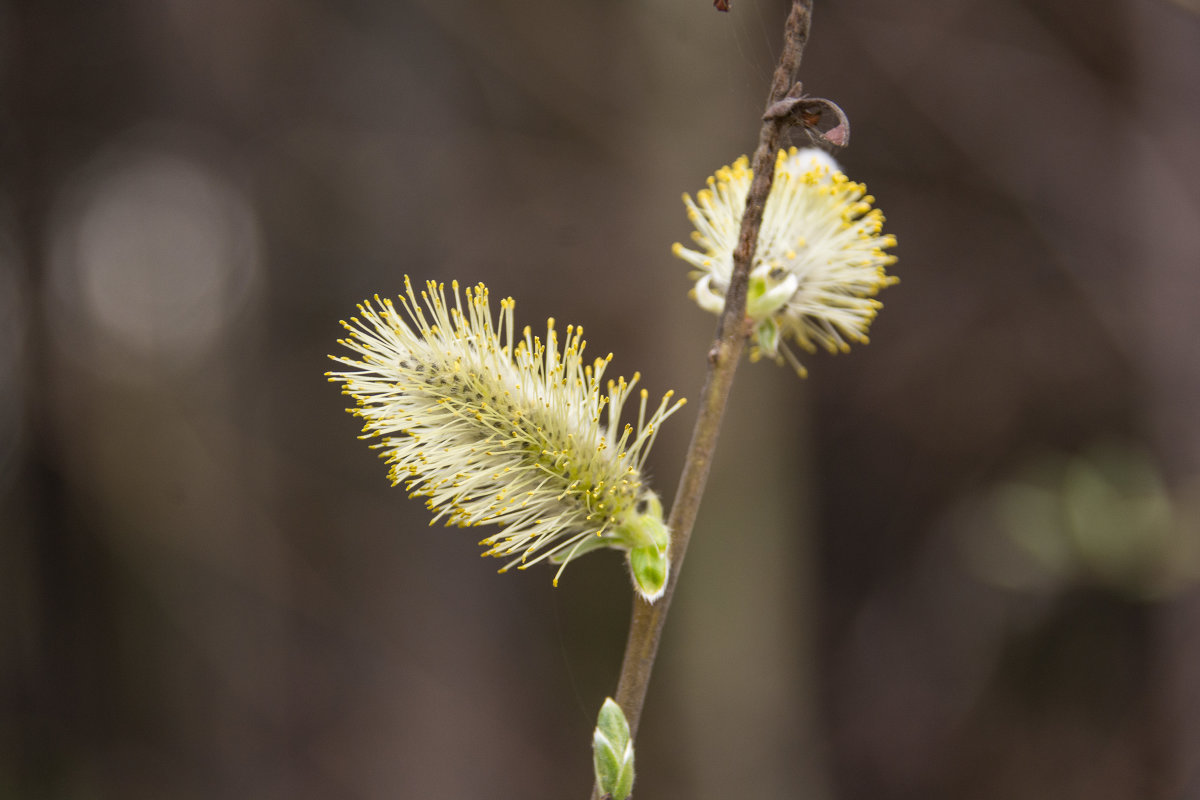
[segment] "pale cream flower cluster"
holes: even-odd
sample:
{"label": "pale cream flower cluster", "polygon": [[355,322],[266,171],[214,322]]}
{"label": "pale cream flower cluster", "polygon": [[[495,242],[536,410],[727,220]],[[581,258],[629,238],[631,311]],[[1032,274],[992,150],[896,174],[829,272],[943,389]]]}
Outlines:
{"label": "pale cream flower cluster", "polygon": [[[792,149],[779,152],[749,279],[746,315],[753,325],[752,359],[765,355],[780,363],[786,359],[802,376],[807,372],[784,340],[789,340],[808,352],[815,352],[818,345],[832,352],[848,351],[852,342],[867,343],[867,331],[881,304],[875,297],[879,290],[898,281],[884,270],[897,259],[884,251],[896,245],[895,237],[881,233],[884,218],[863,184],[849,181],[832,158],[819,149]],[[692,296],[701,307],[718,315],[723,309],[747,195],[753,176],[745,156],[716,172],[694,199],[685,193],[684,200],[694,231],[695,251],[676,242],[672,253],[694,266]]]}
{"label": "pale cream flower cluster", "polygon": [[568,326],[561,351],[553,319],[549,320],[544,344],[526,327],[517,339],[511,298],[501,301],[499,319],[493,322],[486,286],[465,289],[465,302],[456,282],[448,299],[444,285],[429,281],[419,298],[406,277],[406,296],[399,297],[402,313],[390,299],[360,304],[360,316],[343,323],[351,336],[339,341],[358,357],[332,357],[348,369],[327,373],[358,405],[349,410],[364,421],[363,438],[378,438],[394,485],[404,481],[413,494],[425,496],[435,519],[462,526],[498,524],[499,532],[482,540],[487,555],[510,559],[501,570],[526,567],[548,558],[564,566],[573,558],[603,546],[626,550],[637,590],[652,601],[665,589],[669,560],[669,536],[658,497],[646,486],[642,468],[662,422],[683,405],[668,392],[656,408],[649,408],[647,391],[641,390],[636,426],[620,423],[621,412],[638,379],[601,380],[612,355],[586,363],[582,328]]}

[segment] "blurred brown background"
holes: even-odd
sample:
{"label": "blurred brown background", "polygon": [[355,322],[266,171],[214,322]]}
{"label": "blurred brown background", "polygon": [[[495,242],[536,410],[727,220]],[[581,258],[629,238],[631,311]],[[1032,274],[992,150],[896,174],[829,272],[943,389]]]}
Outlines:
{"label": "blurred brown background", "polygon": [[[518,321],[540,327],[547,316],[585,325],[595,353],[616,352],[613,370],[696,399],[714,320],[686,300],[686,268],[668,250],[689,234],[679,195],[752,146],[788,3],[740,0],[723,16],[705,0],[123,0],[111,3],[8,0],[0,10],[0,798],[583,798],[590,783],[589,735],[600,700],[615,687],[630,591],[616,555],[589,556],[551,589],[549,568],[497,577],[468,532],[427,527],[424,506],[391,487],[324,374],[341,319],[366,295],[399,293],[403,276],[487,282],[496,296],[516,296]],[[899,241],[897,275],[868,348],[810,359],[807,382],[767,363],[743,366],[638,742],[639,798],[1121,798],[1200,798],[1200,623],[1194,493],[1200,458],[1200,15],[1195,0],[819,0],[802,81],[845,107],[855,127],[845,171],[870,185]],[[695,406],[669,423],[650,462],[659,490],[672,495]]]}

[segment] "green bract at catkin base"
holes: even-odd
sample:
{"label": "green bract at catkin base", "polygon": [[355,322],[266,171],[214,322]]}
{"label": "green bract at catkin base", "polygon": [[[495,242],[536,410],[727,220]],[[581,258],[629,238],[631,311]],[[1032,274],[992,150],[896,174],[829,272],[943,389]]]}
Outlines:
{"label": "green bract at catkin base", "polygon": [[522,570],[546,558],[560,564],[554,583],[570,560],[604,546],[626,551],[636,590],[650,602],[662,594],[668,575],[670,539],[658,497],[646,486],[642,468],[662,422],[684,404],[669,391],[650,414],[647,391],[641,389],[637,425],[620,425],[621,410],[639,378],[601,381],[612,355],[584,364],[582,328],[568,326],[561,352],[553,319],[548,321],[545,344],[526,327],[516,340],[512,298],[501,301],[499,317],[494,324],[485,285],[465,289],[465,303],[454,281],[450,303],[443,284],[429,281],[419,300],[407,276],[399,311],[391,300],[377,298],[359,305],[360,316],[342,323],[351,335],[339,341],[359,358],[330,356],[350,369],[327,373],[358,405],[349,411],[364,421],[362,438],[378,438],[394,486],[404,481],[413,496],[425,496],[436,521],[462,526],[497,524],[501,530],[480,542],[489,548],[483,555],[510,559],[501,572],[515,565]]}
{"label": "green bract at catkin base", "polygon": [[[878,291],[899,281],[885,271],[897,259],[883,251],[896,245],[896,238],[881,233],[884,218],[863,184],[848,180],[831,156],[818,149],[780,150],[749,276],[746,317],[754,324],[750,358],[766,356],[778,362],[788,361],[802,377],[807,372],[784,340],[789,340],[811,354],[820,346],[831,352],[848,352],[851,342],[867,344],[867,330],[882,305],[875,297]],[[686,193],[683,197],[688,216],[697,229],[691,236],[700,249],[694,251],[676,242],[672,253],[694,266],[692,296],[703,309],[719,314],[723,311],[747,196],[754,174],[743,156],[708,179],[706,188],[697,193],[695,201]]]}

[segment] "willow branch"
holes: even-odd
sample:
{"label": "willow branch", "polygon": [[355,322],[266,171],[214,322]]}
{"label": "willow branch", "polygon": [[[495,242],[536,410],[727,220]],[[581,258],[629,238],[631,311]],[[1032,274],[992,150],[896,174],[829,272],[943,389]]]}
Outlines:
{"label": "willow branch", "polygon": [[[785,122],[780,116],[766,113],[752,160],[753,179],[748,193],[737,246],[733,255],[733,269],[724,309],[709,356],[708,372],[699,403],[699,411],[674,503],[667,522],[672,533],[672,555],[669,580],[663,596],[651,605],[635,595],[632,619],[615,700],[621,706],[630,727],[631,738],[636,735],[662,631],[670,607],[710,469],[735,372],[745,346],[747,330],[745,320],[748,279],[766,202],[773,180],[775,160]],[[813,0],[794,0],[785,24],[784,45],[770,88],[766,109],[785,99],[793,85],[809,33]],[[599,798],[598,789],[593,789],[593,798]]]}

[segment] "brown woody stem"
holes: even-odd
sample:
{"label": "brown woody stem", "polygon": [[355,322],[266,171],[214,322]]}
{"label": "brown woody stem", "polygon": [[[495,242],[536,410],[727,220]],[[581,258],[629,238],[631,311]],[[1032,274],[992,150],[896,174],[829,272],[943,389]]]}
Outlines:
{"label": "brown woody stem", "polygon": [[[636,736],[647,690],[667,614],[672,600],[716,448],[716,444],[732,383],[746,340],[744,321],[749,271],[773,178],[775,161],[785,120],[768,115],[760,130],[758,143],[752,158],[753,179],[747,197],[738,243],[733,255],[733,270],[722,316],[709,355],[709,367],[699,404],[699,411],[668,525],[672,533],[672,554],[669,580],[663,595],[653,606],[635,595],[631,624],[615,699],[625,714],[632,738]],[[785,25],[784,46],[771,84],[766,109],[786,98],[794,81],[809,34],[813,0],[794,0]],[[600,798],[598,787],[593,789],[592,799]]]}

